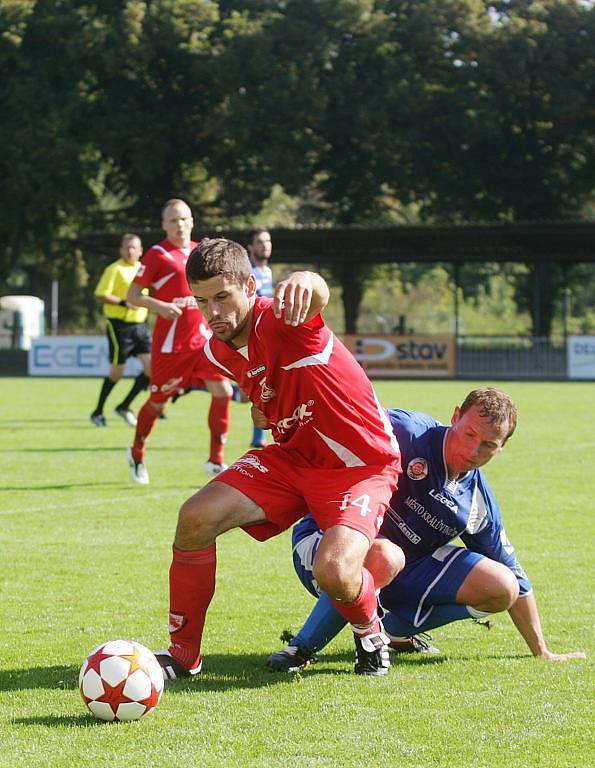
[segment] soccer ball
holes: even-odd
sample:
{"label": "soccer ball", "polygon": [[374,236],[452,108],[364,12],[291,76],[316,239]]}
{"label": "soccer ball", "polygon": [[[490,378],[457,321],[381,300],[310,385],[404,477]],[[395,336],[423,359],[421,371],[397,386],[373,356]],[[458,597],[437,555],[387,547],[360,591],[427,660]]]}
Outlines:
{"label": "soccer ball", "polygon": [[152,711],[160,701],[163,692],[164,682],[162,670],[154,654],[144,646],[137,642],[126,640],[114,640],[99,645],[93,649],[83,663],[79,675],[79,689],[84,702],[95,717],[107,721],[124,721],[135,720]]}

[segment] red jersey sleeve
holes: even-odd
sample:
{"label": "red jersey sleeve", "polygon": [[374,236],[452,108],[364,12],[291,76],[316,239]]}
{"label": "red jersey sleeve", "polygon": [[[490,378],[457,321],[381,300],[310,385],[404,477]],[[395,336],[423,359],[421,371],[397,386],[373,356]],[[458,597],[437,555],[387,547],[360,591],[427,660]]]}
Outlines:
{"label": "red jersey sleeve", "polygon": [[139,268],[133,282],[138,284],[145,288],[149,288],[159,279],[162,266],[162,261],[161,254],[157,251],[149,249],[142,258]]}

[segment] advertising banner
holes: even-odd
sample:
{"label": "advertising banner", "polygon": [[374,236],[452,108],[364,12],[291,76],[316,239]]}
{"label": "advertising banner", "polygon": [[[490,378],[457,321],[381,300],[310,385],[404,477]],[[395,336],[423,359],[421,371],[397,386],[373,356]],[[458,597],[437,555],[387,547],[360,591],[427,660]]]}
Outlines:
{"label": "advertising banner", "polygon": [[[102,377],[106,376],[109,370],[108,347],[107,338],[103,336],[45,336],[32,340],[28,356],[28,374],[32,376],[81,376]],[[124,376],[136,376],[143,368],[137,358],[127,360]]]}
{"label": "advertising banner", "polygon": [[567,340],[567,373],[569,378],[574,379],[584,379],[595,380],[595,336],[569,336]]}
{"label": "advertising banner", "polygon": [[456,373],[456,346],[455,337],[451,335],[429,335],[425,336],[411,335],[370,335],[347,335],[341,338],[366,371],[369,376],[377,378],[385,377],[390,378],[410,376],[422,377],[454,377]]}

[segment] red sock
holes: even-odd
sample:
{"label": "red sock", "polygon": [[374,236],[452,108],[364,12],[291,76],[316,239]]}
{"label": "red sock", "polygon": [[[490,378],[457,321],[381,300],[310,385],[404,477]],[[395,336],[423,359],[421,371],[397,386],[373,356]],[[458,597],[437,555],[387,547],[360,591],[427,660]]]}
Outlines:
{"label": "red sock", "polygon": [[132,455],[135,461],[143,461],[145,452],[145,444],[160,413],[159,409],[155,407],[151,400],[147,400],[140,410],[137,417],[137,423],[132,451]]}
{"label": "red sock", "polygon": [[212,396],[208,419],[208,423],[211,434],[209,460],[216,464],[222,464],[224,460],[224,446],[227,440],[227,434],[229,430],[230,418],[230,409],[231,397],[216,397]]}
{"label": "red sock", "polygon": [[369,570],[362,568],[362,586],[359,595],[353,603],[338,602],[331,598],[334,606],[339,613],[350,623],[357,634],[366,635],[380,631],[381,627],[377,612],[377,602],[374,579]]}
{"label": "red sock", "polygon": [[201,550],[183,551],[173,546],[173,558],[169,573],[170,581],[170,607],[169,626],[171,642],[169,650],[173,657],[189,670],[200,660],[200,647],[207,610],[215,590],[216,560],[216,548],[214,544]]}

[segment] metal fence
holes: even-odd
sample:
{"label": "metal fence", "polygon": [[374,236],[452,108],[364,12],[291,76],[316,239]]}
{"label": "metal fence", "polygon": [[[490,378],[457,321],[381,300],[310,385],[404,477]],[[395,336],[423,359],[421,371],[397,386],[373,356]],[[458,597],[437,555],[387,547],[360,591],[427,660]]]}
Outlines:
{"label": "metal fence", "polygon": [[558,379],[563,380],[567,378],[567,365],[566,342],[565,337],[505,337],[483,336],[459,336],[457,340],[457,378],[522,379]]}

